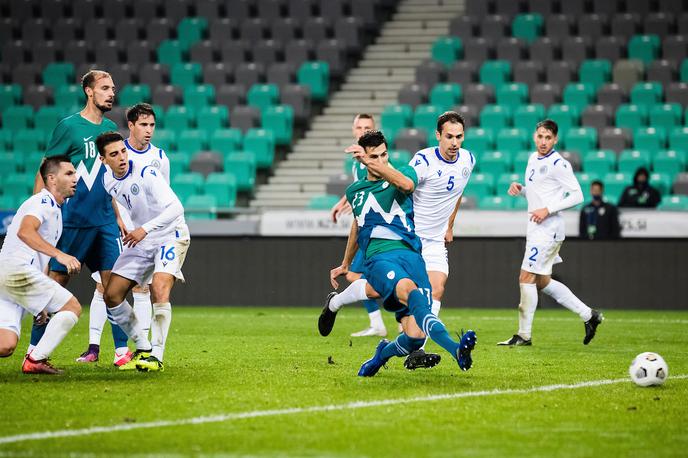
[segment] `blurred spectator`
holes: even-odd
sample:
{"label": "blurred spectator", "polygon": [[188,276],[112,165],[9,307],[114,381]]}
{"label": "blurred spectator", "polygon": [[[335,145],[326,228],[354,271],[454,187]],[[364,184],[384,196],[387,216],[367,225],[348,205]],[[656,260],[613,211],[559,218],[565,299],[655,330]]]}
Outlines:
{"label": "blurred spectator", "polygon": [[661,202],[661,196],[658,190],[649,184],[649,174],[647,168],[641,167],[635,172],[633,185],[626,187],[619,201],[619,207],[633,207],[654,208]]}
{"label": "blurred spectator", "polygon": [[596,180],[591,183],[590,193],[591,192],[592,201],[583,207],[580,214],[579,227],[579,237],[591,240],[611,240],[620,238],[620,227],[618,213],[618,209],[612,204],[603,201],[604,186],[601,181]]}

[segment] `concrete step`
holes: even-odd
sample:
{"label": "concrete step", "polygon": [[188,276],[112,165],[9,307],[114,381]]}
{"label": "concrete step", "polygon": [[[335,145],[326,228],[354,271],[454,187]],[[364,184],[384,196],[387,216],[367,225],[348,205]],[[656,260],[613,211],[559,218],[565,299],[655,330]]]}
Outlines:
{"label": "concrete step", "polygon": [[438,37],[444,33],[439,33],[441,34],[429,36],[429,35],[409,37],[403,38],[405,37],[397,35],[383,36],[379,37],[376,41],[376,44],[386,44],[411,43],[419,45],[422,44],[426,44],[431,45]]}
{"label": "concrete step", "polygon": [[[412,59],[387,59],[383,59],[365,60],[361,62],[361,67],[390,67],[395,66],[400,67],[415,68],[423,59],[414,58]],[[430,59],[430,54],[425,57]],[[402,82],[400,79],[396,82]],[[404,82],[407,80],[403,80]]]}
{"label": "concrete step", "polygon": [[308,204],[311,198],[301,198],[288,202],[284,202],[280,200],[264,199],[266,200],[254,200],[250,202],[250,207],[254,208],[273,209],[304,209]]}
{"label": "concrete step", "polygon": [[428,52],[424,50],[423,51],[407,52],[393,52],[385,51],[369,50],[365,52],[364,57],[366,59],[409,59],[417,59],[421,60],[428,57]]}
{"label": "concrete step", "polygon": [[[366,89],[375,90],[387,90],[387,89],[396,91],[397,92],[402,88],[404,84],[414,81],[415,77],[415,66],[412,70],[414,71],[414,74],[409,75],[406,80],[402,82],[390,83],[384,83],[376,82],[378,83],[368,82],[347,82],[342,85],[342,91],[357,90],[362,90]],[[377,77],[380,78],[385,78],[383,77]]]}
{"label": "concrete step", "polygon": [[[371,75],[362,75],[352,75],[346,79],[347,83],[382,83],[387,84],[404,83],[408,81],[410,75],[406,74],[384,75],[385,74]],[[370,65],[376,62],[369,62],[361,61],[367,65],[364,68],[374,68],[386,71],[388,67],[381,65]],[[399,59],[399,61],[403,61],[407,59]],[[380,80],[384,77],[384,81]]]}
{"label": "concrete step", "polygon": [[283,176],[274,176],[269,179],[269,184],[278,183],[290,183],[313,184],[326,184],[329,180],[329,175],[320,175],[302,176],[297,178],[296,180],[294,176],[287,175]]}
{"label": "concrete step", "polygon": [[379,116],[383,107],[378,105],[372,105],[368,103],[360,106],[356,109],[352,109],[351,107],[326,107],[323,112],[327,115],[330,114],[348,114],[352,116],[356,113],[363,112],[368,113],[374,116]]}
{"label": "concrete step", "polygon": [[[274,178],[279,177],[284,177],[288,176],[293,177],[298,177],[298,178],[310,176],[311,174],[310,172],[301,168],[292,169],[290,168],[280,167],[275,170]],[[342,166],[337,166],[333,167],[329,167],[325,168],[317,169],[319,174],[323,175],[326,179],[330,176],[342,173]]]}

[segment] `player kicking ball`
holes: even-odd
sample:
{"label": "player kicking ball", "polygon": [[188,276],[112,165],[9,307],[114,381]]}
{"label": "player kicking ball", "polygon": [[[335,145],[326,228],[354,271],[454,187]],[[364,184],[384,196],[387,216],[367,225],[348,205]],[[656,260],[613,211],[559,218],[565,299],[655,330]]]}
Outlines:
{"label": "player kicking ball", "polygon": [[19,340],[23,313],[28,312],[35,316],[47,313],[54,313],[42,336],[23,361],[22,372],[32,374],[58,374],[62,371],[52,366],[48,360],[51,354],[77,322],[81,312],[80,303],[71,293],[44,273],[51,257],[64,266],[69,275],[80,272],[81,264],[77,259],[55,248],[62,232],[62,206],[66,199],[73,196],[76,191],[78,175],[68,155],[57,155],[45,159],[40,168],[39,172],[45,184],[44,188],[25,201],[18,209],[9,227],[0,252],[0,351],[0,357],[8,357],[14,352]]}
{"label": "player kicking ball", "polygon": [[[106,132],[95,139],[100,157],[107,167],[103,180],[105,191],[127,208],[136,229],[126,234],[123,240],[124,250],[115,263],[104,295],[106,304],[114,319],[135,343],[136,349],[130,362],[120,367],[120,370],[162,371],[165,345],[171,321],[170,293],[176,279],[184,280],[181,270],[190,242],[182,205],[158,169],[152,166],[144,166],[128,158],[129,151],[122,136],[116,132]],[[153,317],[151,325],[151,343],[136,317],[133,309],[126,299],[127,293],[138,284],[149,284],[153,306]]]}

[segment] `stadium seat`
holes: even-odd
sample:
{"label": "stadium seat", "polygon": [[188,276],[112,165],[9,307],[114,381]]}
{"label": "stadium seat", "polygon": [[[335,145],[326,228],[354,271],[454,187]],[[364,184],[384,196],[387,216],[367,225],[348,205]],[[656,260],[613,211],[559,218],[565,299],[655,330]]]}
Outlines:
{"label": "stadium seat", "polygon": [[50,86],[54,89],[56,89],[64,85],[72,84],[75,80],[75,70],[73,64],[64,62],[52,62],[43,69],[42,76],[43,85]]}
{"label": "stadium seat", "polygon": [[525,170],[530,157],[533,152],[531,151],[522,150],[517,152],[513,156],[513,172],[517,174],[521,174]]}
{"label": "stadium seat", "polygon": [[255,186],[256,172],[256,156],[251,152],[232,152],[225,158],[224,165],[224,169],[225,173],[230,173],[234,175],[236,180],[237,190],[244,192],[252,192]]}
{"label": "stadium seat", "polygon": [[681,125],[681,106],[675,102],[670,104],[654,105],[649,109],[649,125],[662,128],[668,131],[673,128]]}
{"label": "stadium seat", "polygon": [[650,164],[651,156],[649,152],[644,150],[624,150],[619,157],[618,166],[619,172],[628,174],[632,176],[639,167],[649,168]]}
{"label": "stadium seat", "polygon": [[35,176],[35,171],[29,173],[11,173],[7,175],[4,184],[3,195],[10,196],[16,200],[32,195]]}
{"label": "stadium seat", "polygon": [[510,127],[512,121],[510,108],[502,105],[485,105],[481,111],[479,119],[481,128],[491,129],[494,133],[495,132],[503,128]]}
{"label": "stadium seat", "polygon": [[2,111],[2,128],[8,130],[15,132],[19,130],[29,128],[34,115],[34,110],[32,106],[28,105],[13,105]]}
{"label": "stadium seat", "polygon": [[594,129],[601,130],[612,125],[613,111],[611,107],[601,104],[596,105],[590,105],[585,108],[581,116],[581,125],[596,128]]}
{"label": "stadium seat", "polygon": [[618,172],[616,173],[609,173],[604,175],[603,183],[605,184],[605,194],[613,204],[617,204],[624,189],[633,183],[633,174],[629,174]]}
{"label": "stadium seat", "polygon": [[56,125],[65,115],[64,109],[58,106],[41,106],[36,113],[34,117],[34,127],[48,133],[52,132]]}
{"label": "stadium seat", "polygon": [[329,210],[340,200],[340,196],[332,194],[325,194],[323,195],[316,195],[312,197],[309,201],[308,205],[308,209],[315,210]]}
{"label": "stadium seat", "polygon": [[191,195],[186,198],[184,206],[185,212],[185,218],[189,220],[208,219],[217,219],[217,202],[214,195],[196,194],[195,195]]}
{"label": "stadium seat", "polygon": [[404,104],[392,104],[386,106],[383,110],[381,116],[381,127],[383,132],[388,140],[393,143],[397,133],[400,130],[408,127],[411,125],[413,112],[410,105]]}
{"label": "stadium seat", "polygon": [[595,96],[595,86],[589,83],[568,83],[564,89],[563,94],[563,103],[577,108],[578,112],[580,112],[588,105],[594,102]]}
{"label": "stadium seat", "polygon": [[184,153],[174,153],[170,152],[166,153],[168,158],[170,162],[170,176],[173,180],[177,175],[189,172],[189,165],[190,159],[188,155]]}
{"label": "stadium seat", "polygon": [[80,85],[63,85],[55,90],[53,94],[54,96],[54,104],[59,107],[60,107],[66,111],[70,111],[78,106],[84,106],[86,98],[82,88]]}
{"label": "stadium seat", "polygon": [[157,146],[165,151],[171,151],[175,149],[176,145],[177,134],[174,130],[163,128],[156,128],[153,141],[152,142]]}
{"label": "stadium seat", "polygon": [[479,77],[481,84],[491,85],[496,89],[503,84],[508,83],[511,78],[511,63],[505,60],[495,60],[491,61],[487,61],[480,66]]}
{"label": "stadium seat", "polygon": [[28,154],[43,150],[45,146],[45,139],[46,135],[44,131],[35,129],[21,129],[16,132],[13,139],[13,151],[16,153]]}
{"label": "stadium seat", "polygon": [[437,120],[443,111],[441,107],[428,104],[423,104],[416,107],[413,118],[413,127],[417,129],[422,129],[426,132],[428,144],[432,144],[436,143],[436,138],[435,133],[437,126]]}
{"label": "stadium seat", "polygon": [[190,172],[188,173],[181,173],[171,176],[171,186],[174,191],[182,202],[185,202],[192,195],[201,193],[204,181],[203,176],[199,173],[194,173]]}
{"label": "stadium seat", "polygon": [[610,81],[612,68],[610,60],[596,59],[598,60],[585,60],[581,65],[579,69],[579,81],[582,83],[592,84],[596,92],[601,86]]}
{"label": "stadium seat", "polygon": [[666,142],[666,130],[660,127],[650,127],[646,128],[640,128],[634,132],[634,148],[636,149],[656,152],[665,148]]}
{"label": "stadium seat", "polygon": [[491,129],[470,127],[466,130],[465,137],[466,139],[464,147],[468,149],[475,154],[479,155],[494,149],[494,135]]}
{"label": "stadium seat", "polygon": [[183,92],[183,96],[184,104],[190,108],[198,110],[203,107],[208,106],[215,105],[215,90],[213,86],[208,84],[202,84],[200,85],[186,87]]}
{"label": "stadium seat", "polygon": [[641,105],[649,108],[654,105],[662,103],[663,92],[662,85],[656,82],[645,82],[636,84],[632,89],[630,93],[630,99],[632,104]]}
{"label": "stadium seat", "polygon": [[686,170],[686,159],[688,154],[685,150],[681,151],[671,150],[665,151],[663,150],[654,155],[653,161],[653,171],[660,173],[664,173],[673,176]]}
{"label": "stadium seat", "polygon": [[177,34],[179,42],[183,49],[189,50],[191,46],[202,40],[203,37],[208,27],[208,19],[201,17],[184,17],[179,23],[177,27]]}
{"label": "stadium seat", "polygon": [[510,196],[487,196],[480,199],[478,205],[478,210],[500,210],[500,211],[513,209],[513,202],[514,198]]}
{"label": "stadium seat", "polygon": [[539,122],[545,119],[545,110],[543,105],[539,104],[531,104],[525,105],[518,106],[514,112],[513,121],[513,127],[525,129],[528,131],[533,130],[535,125]]}
{"label": "stadium seat", "polygon": [[489,173],[473,173],[469,182],[464,191],[464,196],[472,197],[478,200],[484,197],[494,195],[495,180],[493,175]]}
{"label": "stadium seat", "polygon": [[[492,152],[488,152],[481,154],[480,161],[478,164],[479,170],[483,173],[488,173],[494,176],[498,176],[504,173],[511,172],[513,163],[512,155],[499,151]],[[475,173],[474,176],[470,179],[474,179]]]}
{"label": "stadium seat", "polygon": [[688,151],[688,127],[677,127],[672,129],[669,136],[669,145],[670,149],[674,150],[683,151]]}
{"label": "stadium seat", "polygon": [[309,61],[302,64],[297,73],[297,80],[299,84],[304,85],[310,88],[311,96],[314,100],[321,101],[325,100],[327,97],[329,89],[329,66],[327,62],[321,61]]}
{"label": "stadium seat", "polygon": [[195,117],[195,113],[188,106],[172,105],[167,111],[164,116],[164,122],[165,128],[173,130],[177,132],[181,132],[192,127],[194,125]]}
{"label": "stadium seat", "polygon": [[511,27],[513,36],[531,43],[542,34],[544,21],[542,15],[529,13],[531,14],[519,14],[513,19]]}
{"label": "stadium seat", "polygon": [[181,63],[185,61],[185,49],[178,40],[167,39],[161,42],[157,49],[157,63],[165,64],[171,67],[175,64]]}
{"label": "stadium seat", "polygon": [[595,151],[589,151],[584,155],[583,164],[583,169],[586,173],[601,176],[616,170],[616,166],[617,158],[615,153],[610,150],[599,150]]}
{"label": "stadium seat", "polygon": [[256,129],[254,128],[247,131],[244,137],[243,144],[243,150],[253,152],[256,157],[256,164],[258,168],[271,168],[274,161],[275,147],[275,141],[274,134],[270,131],[263,129]]}
{"label": "stadium seat", "polygon": [[456,83],[447,83],[445,84],[436,84],[429,93],[429,104],[441,107],[442,110],[445,111],[456,105],[460,105],[462,101],[462,93],[461,86]]}
{"label": "stadium seat", "polygon": [[117,103],[122,106],[132,106],[138,103],[150,103],[151,99],[151,95],[150,86],[143,84],[128,84],[117,95],[118,100]]}
{"label": "stadium seat", "polygon": [[15,203],[15,199],[13,196],[9,195],[0,195],[0,211],[11,211],[16,209],[17,207]]}
{"label": "stadium seat", "polygon": [[656,35],[634,35],[630,40],[628,46],[628,58],[642,61],[646,65],[658,57],[660,48],[660,38]]}
{"label": "stadium seat", "polygon": [[574,106],[563,104],[556,104],[551,105],[547,113],[547,117],[555,122],[558,126],[559,130],[558,137],[562,140],[569,129],[570,129],[579,125],[579,110]]}
{"label": "stadium seat", "polygon": [[684,195],[673,195],[671,196],[665,196],[660,203],[657,208],[658,210],[665,211],[673,211],[688,212],[688,196]]}
{"label": "stadium seat", "polygon": [[389,156],[389,161],[393,167],[398,168],[402,166],[408,165],[413,155],[409,151],[403,150],[392,150],[388,152]]}
{"label": "stadium seat", "polygon": [[10,106],[17,105],[21,103],[22,93],[22,86],[18,84],[14,83],[15,84],[0,84],[0,111],[3,111]]}
{"label": "stadium seat", "polygon": [[456,61],[463,57],[463,45],[460,38],[453,36],[445,36],[437,38],[431,47],[431,55],[433,59],[447,66],[451,66]]}
{"label": "stadium seat", "polygon": [[583,172],[576,172],[575,175],[581,187],[583,194],[584,198],[584,202],[588,202],[591,200],[590,191],[590,187],[593,181],[599,179],[601,176],[595,173]]}
{"label": "stadium seat", "polygon": [[588,127],[581,127],[570,129],[565,136],[565,140],[566,150],[575,151],[582,155],[586,155],[588,151],[595,150],[597,147],[597,132],[595,129]]}
{"label": "stadium seat", "polygon": [[208,146],[208,137],[206,131],[198,129],[187,129],[180,132],[177,137],[177,147],[179,151],[185,152],[191,154],[202,150],[206,150]]}
{"label": "stadium seat", "polygon": [[278,145],[290,145],[293,137],[293,131],[294,115],[292,107],[287,105],[275,105],[267,107],[262,114],[262,127],[273,132],[275,139],[275,143]]}
{"label": "stadium seat", "polygon": [[171,84],[184,88],[198,84],[201,82],[203,74],[203,70],[200,63],[192,62],[179,62],[171,65],[170,76],[170,80]]}
{"label": "stadium seat", "polygon": [[688,83],[688,57],[681,62],[679,73],[680,71],[680,73],[679,77],[681,82]]}
{"label": "stadium seat", "polygon": [[211,134],[217,130],[227,128],[229,121],[229,111],[227,107],[222,105],[214,105],[212,106],[204,106],[199,109],[196,114],[196,124],[198,129],[204,130],[209,134]]}
{"label": "stadium seat", "polygon": [[249,88],[247,96],[248,105],[256,107],[261,111],[265,110],[268,107],[279,103],[279,89],[277,85],[273,84],[255,84]]}
{"label": "stadium seat", "polygon": [[496,89],[496,96],[497,104],[506,106],[514,109],[517,107],[528,103],[528,86],[524,83],[511,83],[509,84],[505,84]]}
{"label": "stadium seat", "polygon": [[496,150],[505,152],[510,154],[514,154],[520,151],[527,149],[529,146],[529,138],[528,133],[525,129],[513,128],[504,128],[498,131],[496,146]]}
{"label": "stadium seat", "polygon": [[194,153],[189,164],[189,171],[200,173],[205,177],[211,173],[223,172],[223,160],[222,153],[211,151],[199,151]]}
{"label": "stadium seat", "polygon": [[399,130],[394,141],[394,146],[395,148],[414,152],[427,147],[428,134],[425,129],[408,128]]}
{"label": "stadium seat", "polygon": [[672,187],[673,178],[674,177],[664,173],[652,172],[649,177],[649,180],[653,187],[655,187],[660,193],[663,196],[669,195]]}
{"label": "stadium seat", "polygon": [[210,133],[209,146],[211,150],[222,152],[225,157],[232,152],[239,151],[243,142],[242,133],[239,129],[233,129],[223,128],[221,129],[216,129]]}
{"label": "stadium seat", "polygon": [[616,126],[629,129],[629,130],[634,131],[647,125],[647,108],[643,105],[627,104],[623,104],[618,107],[615,115],[616,121]]}

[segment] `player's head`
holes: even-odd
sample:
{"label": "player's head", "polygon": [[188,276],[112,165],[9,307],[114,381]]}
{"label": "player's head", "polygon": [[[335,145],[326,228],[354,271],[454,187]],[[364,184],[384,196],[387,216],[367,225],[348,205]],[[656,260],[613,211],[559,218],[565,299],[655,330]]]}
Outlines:
{"label": "player's head", "polygon": [[82,77],[82,87],[87,99],[87,104],[91,104],[104,113],[111,110],[114,102],[115,92],[115,88],[114,83],[110,74],[101,70],[91,70]]}
{"label": "player's head", "polygon": [[601,201],[604,194],[604,185],[602,181],[598,180],[591,181],[590,193],[593,201]]}
{"label": "player's head", "polygon": [[156,122],[156,116],[152,106],[146,103],[140,103],[133,106],[127,110],[126,115],[130,135],[142,149],[146,149],[150,142],[155,130]]}
{"label": "player's head", "polygon": [[647,187],[649,179],[649,174],[648,170],[644,167],[639,167],[636,171],[634,175],[634,187],[641,189]]}
{"label": "player's head", "polygon": [[63,199],[71,197],[75,194],[78,178],[76,171],[70,159],[67,155],[59,155],[46,158],[41,164],[39,172],[46,186],[55,196]]}
{"label": "player's head", "polygon": [[114,171],[115,175],[120,176],[126,172],[128,168],[128,151],[121,134],[114,131],[111,131],[100,134],[96,139],[96,144],[101,160]]}
{"label": "player's head", "polygon": [[549,153],[554,147],[558,140],[558,125],[553,121],[549,119],[542,120],[536,126],[534,134],[534,140],[538,154],[543,155],[543,156]]}
{"label": "player's head", "polygon": [[[358,140],[358,144],[365,150],[367,162],[377,162],[383,165],[387,165],[389,160],[386,140],[382,132],[375,130],[369,130],[362,135]],[[368,173],[378,180],[380,176],[373,174],[369,169]]]}
{"label": "player's head", "polygon": [[465,122],[463,118],[459,113],[452,111],[447,111],[438,117],[436,131],[436,137],[439,143],[440,154],[451,162],[455,160],[464,140],[464,130]]}
{"label": "player's head", "polygon": [[352,130],[353,137],[357,140],[366,132],[375,129],[375,122],[373,116],[369,114],[365,113],[360,113],[355,116],[353,123]]}

